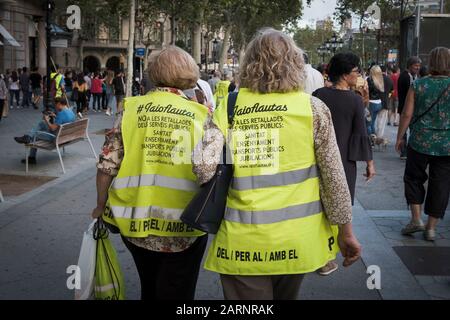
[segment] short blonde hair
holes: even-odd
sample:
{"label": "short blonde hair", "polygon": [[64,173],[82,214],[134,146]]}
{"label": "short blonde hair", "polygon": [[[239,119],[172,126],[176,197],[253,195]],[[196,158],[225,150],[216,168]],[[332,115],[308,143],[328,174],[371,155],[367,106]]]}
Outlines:
{"label": "short blonde hair", "polygon": [[168,46],[159,52],[151,56],[148,66],[149,77],[155,86],[164,86],[177,88],[183,90],[194,88],[199,78],[199,70],[194,60],[187,52],[176,46]]}
{"label": "short blonde hair", "polygon": [[258,32],[248,46],[241,66],[239,72],[239,76],[241,87],[245,87],[254,92],[265,93],[278,92],[280,93],[299,90],[304,87],[305,75],[303,53],[301,49],[297,47],[292,38],[277,30],[270,28],[266,28]]}
{"label": "short blonde hair", "polygon": [[448,48],[444,47],[437,47],[432,50],[431,49],[429,60],[429,68],[430,74],[435,75],[446,75],[448,76],[450,72],[450,52]]}

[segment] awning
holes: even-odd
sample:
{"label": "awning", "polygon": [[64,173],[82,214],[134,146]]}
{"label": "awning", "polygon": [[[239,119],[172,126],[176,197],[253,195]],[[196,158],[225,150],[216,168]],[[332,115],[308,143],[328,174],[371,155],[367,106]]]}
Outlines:
{"label": "awning", "polygon": [[10,44],[11,46],[20,47],[20,45],[11,35],[0,23],[0,33],[3,37],[3,40]]}

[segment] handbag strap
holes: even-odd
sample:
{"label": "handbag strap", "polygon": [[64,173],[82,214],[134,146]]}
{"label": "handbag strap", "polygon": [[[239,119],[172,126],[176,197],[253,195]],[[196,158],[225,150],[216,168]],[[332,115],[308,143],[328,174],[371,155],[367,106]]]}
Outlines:
{"label": "handbag strap", "polygon": [[231,126],[234,118],[234,108],[237,100],[238,92],[232,92],[228,94],[227,112],[228,118],[228,122],[229,126]]}
{"label": "handbag strap", "polygon": [[[238,94],[238,92],[233,92],[228,94],[227,108],[227,112],[229,128],[231,128],[233,122],[234,116],[234,109],[236,102]],[[222,155],[224,164],[230,164],[232,163],[231,156],[231,152],[227,152],[227,142],[224,143]]]}
{"label": "handbag strap", "polygon": [[433,107],[437,104],[447,91],[450,87],[450,83],[441,93],[438,97],[431,105],[426,111],[421,114],[416,118],[415,117],[414,121],[410,124],[413,125],[424,116],[429,112],[431,111]]}

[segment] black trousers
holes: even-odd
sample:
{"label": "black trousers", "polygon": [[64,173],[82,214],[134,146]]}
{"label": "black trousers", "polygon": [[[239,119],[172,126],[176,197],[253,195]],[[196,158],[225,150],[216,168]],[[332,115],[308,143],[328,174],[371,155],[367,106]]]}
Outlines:
{"label": "black trousers", "polygon": [[[425,201],[424,213],[428,215],[437,218],[443,218],[448,204],[450,192],[450,156],[433,156],[420,153],[408,146],[407,151],[407,158],[404,176],[405,192],[405,196],[408,204],[421,204]],[[424,184],[428,179],[428,190],[425,192]],[[429,175],[426,171],[428,165],[429,171]]]}
{"label": "black trousers", "polygon": [[5,99],[0,99],[0,121],[1,121],[3,113],[3,111],[5,104]]}
{"label": "black trousers", "polygon": [[139,274],[141,286],[141,300],[194,300],[195,292],[199,271],[200,265],[207,243],[207,235],[199,237],[188,249],[183,251],[174,253],[157,252],[148,250],[137,246],[122,237],[125,244],[130,251],[134,260]]}

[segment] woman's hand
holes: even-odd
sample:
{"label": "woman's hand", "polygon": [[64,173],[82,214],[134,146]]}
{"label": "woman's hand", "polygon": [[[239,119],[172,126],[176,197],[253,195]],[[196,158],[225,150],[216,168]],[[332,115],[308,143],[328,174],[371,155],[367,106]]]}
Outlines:
{"label": "woman's hand", "polygon": [[93,219],[98,218],[100,218],[103,214],[105,210],[105,208],[99,207],[97,206],[93,211],[91,215]]}
{"label": "woman's hand", "polygon": [[404,144],[404,140],[402,139],[397,139],[395,147],[395,150],[400,154]]}
{"label": "woman's hand", "polygon": [[345,267],[349,266],[355,262],[360,258],[361,254],[361,245],[353,234],[350,223],[342,227],[339,228],[338,239],[338,245],[344,258],[343,266]]}
{"label": "woman's hand", "polygon": [[368,182],[374,177],[376,173],[373,161],[372,160],[367,162],[366,172],[367,173],[363,174],[366,178],[366,182]]}

